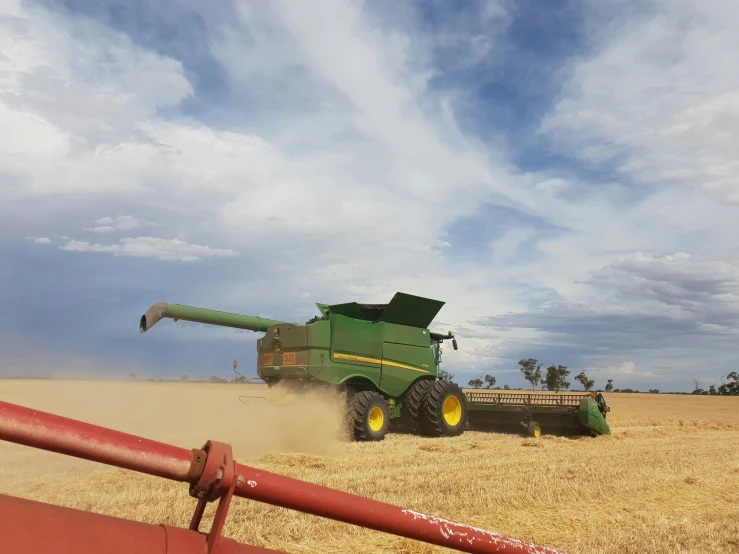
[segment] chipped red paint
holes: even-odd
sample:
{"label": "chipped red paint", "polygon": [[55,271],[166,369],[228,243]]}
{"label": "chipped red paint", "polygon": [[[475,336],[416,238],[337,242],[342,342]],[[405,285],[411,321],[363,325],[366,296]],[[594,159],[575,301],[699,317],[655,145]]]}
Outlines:
{"label": "chipped red paint", "polygon": [[192,458],[191,451],[159,442],[36,410],[0,401],[0,438],[8,441],[136,471],[179,481],[187,481]]}
{"label": "chipped red paint", "polygon": [[[189,531],[201,537],[197,530],[206,502],[219,499],[216,524],[198,552],[209,550],[213,554],[252,552],[270,552],[263,550],[241,550],[242,545],[222,538],[220,532],[232,495],[250,499],[469,553],[534,554],[565,554],[551,548],[385,503],[246,466],[233,462],[230,445],[209,440],[202,450],[191,451],[78,421],[6,403],[0,401],[0,439],[14,442],[171,479],[190,482],[192,495],[200,498]],[[119,537],[127,538],[125,529],[131,529],[131,541],[135,533],[147,534],[149,543],[158,541],[151,530],[134,531],[127,520],[121,520]],[[31,535],[22,529],[0,525],[0,532],[5,528],[15,541],[20,534],[32,541]],[[0,497],[0,512],[5,511],[10,497]],[[45,510],[59,508],[41,504],[45,508],[28,508],[40,515]],[[62,551],[96,552],[101,550],[79,547]],[[208,456],[202,463],[191,463],[196,455]],[[170,552],[170,550],[153,550],[147,547],[136,552]],[[87,524],[77,523],[77,531],[84,533]],[[128,552],[124,549],[107,549],[113,554]],[[177,529],[178,536],[185,537],[186,530]],[[61,512],[54,512],[51,517],[62,517]],[[191,552],[183,547],[182,554]]]}

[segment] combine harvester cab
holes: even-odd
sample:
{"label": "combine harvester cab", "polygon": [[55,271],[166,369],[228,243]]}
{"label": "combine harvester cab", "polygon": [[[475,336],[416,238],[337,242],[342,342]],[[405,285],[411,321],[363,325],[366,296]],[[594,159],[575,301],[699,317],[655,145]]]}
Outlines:
{"label": "combine harvester cab", "polygon": [[[451,339],[453,349],[458,350],[457,341],[450,330],[446,335],[432,332],[429,327],[445,302],[397,292],[388,304],[366,304],[351,302],[331,305],[316,303],[321,315],[301,324],[161,302],[153,305],[140,319],[139,328],[143,334],[163,318],[244,329],[265,334],[257,340],[256,372],[269,387],[282,383],[298,393],[308,387],[331,387],[346,393],[348,421],[355,441],[381,441],[393,424],[414,434],[433,437],[450,437],[462,434],[470,421],[500,423],[507,418],[531,413],[542,414],[542,421],[567,420],[573,408],[568,405],[548,407],[542,411],[529,401],[482,398],[466,395],[458,385],[438,377],[443,342]],[[602,431],[606,422],[593,413],[583,423],[587,428]]]}

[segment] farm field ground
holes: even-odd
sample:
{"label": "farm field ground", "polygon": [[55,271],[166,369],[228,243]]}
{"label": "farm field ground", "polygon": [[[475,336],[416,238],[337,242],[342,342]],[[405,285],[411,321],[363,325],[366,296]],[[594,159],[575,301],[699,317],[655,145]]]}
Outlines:
{"label": "farm field ground", "polygon": [[[0,380],[0,399],[190,448],[199,447],[208,439],[231,442],[238,462],[547,545],[572,553],[739,553],[739,397],[721,397],[606,393],[613,436],[574,439],[544,435],[537,440],[509,434],[469,432],[458,438],[434,439],[391,434],[381,443],[348,443],[342,440],[339,412],[334,405],[314,398],[300,405],[276,407],[265,401],[239,402],[238,395],[265,395],[266,386],[228,384],[39,380]],[[0,492],[141,521],[187,526],[195,504],[185,485],[0,441]],[[240,541],[294,553],[429,553],[449,550],[238,498],[231,507],[223,533]],[[208,510],[202,528],[208,528],[214,509]]]}

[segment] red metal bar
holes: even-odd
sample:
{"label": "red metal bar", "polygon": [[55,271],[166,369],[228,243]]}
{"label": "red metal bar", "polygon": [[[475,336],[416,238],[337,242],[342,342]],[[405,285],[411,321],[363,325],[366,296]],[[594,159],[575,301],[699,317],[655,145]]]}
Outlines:
{"label": "red metal bar", "polygon": [[244,477],[243,485],[237,486],[234,495],[335,520],[397,535],[469,553],[487,554],[491,553],[512,554],[564,554],[563,552],[511,537],[381,502],[242,465],[236,464],[237,475]]}
{"label": "red metal bar", "polygon": [[222,447],[228,446],[215,443],[220,453],[202,466],[192,464],[193,468],[200,467],[198,474],[193,476],[190,462],[199,450],[193,452],[73,420],[0,402],[0,439],[7,440],[181,481],[189,481],[195,492],[201,486],[202,498],[212,497],[212,490],[232,486],[226,481],[235,480],[234,495],[388,533],[474,554],[564,554],[559,551],[529,542],[355,495],[234,463],[234,471],[220,472],[220,477],[210,478],[208,473],[225,467]]}
{"label": "red metal bar", "polygon": [[[177,527],[144,523],[44,503],[0,494],[0,551],[4,554],[79,554],[83,553],[106,554],[203,554],[206,550],[206,538],[203,534]],[[281,552],[242,544],[222,536],[210,554],[286,554]]]}
{"label": "red metal bar", "polygon": [[185,449],[72,419],[0,401],[0,438],[12,442],[149,474],[178,481],[188,481],[193,477],[189,474],[194,453]]}

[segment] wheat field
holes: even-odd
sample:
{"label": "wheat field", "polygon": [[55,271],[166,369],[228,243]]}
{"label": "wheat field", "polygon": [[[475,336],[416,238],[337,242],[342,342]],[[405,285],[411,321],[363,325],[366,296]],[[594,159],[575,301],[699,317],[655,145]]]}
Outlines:
{"label": "wheat field", "polygon": [[[264,387],[229,384],[36,380],[0,380],[0,399],[189,448],[200,447],[208,439],[231,442],[238,462],[547,545],[571,553],[739,553],[739,398],[607,393],[612,436],[574,439],[544,435],[538,440],[510,434],[468,432],[457,438],[437,439],[390,435],[380,443],[348,443],[342,438],[338,406],[311,398],[299,405],[275,406],[261,399],[239,401],[239,395],[264,396]],[[0,441],[0,492],[140,521],[187,526],[195,503],[187,494],[187,485]],[[231,506],[223,534],[240,541],[294,553],[424,553],[452,551],[239,498]],[[214,510],[210,508],[201,528],[206,529]]]}

